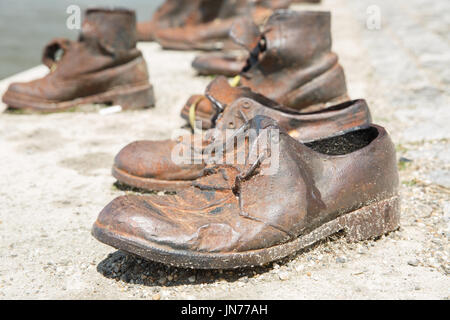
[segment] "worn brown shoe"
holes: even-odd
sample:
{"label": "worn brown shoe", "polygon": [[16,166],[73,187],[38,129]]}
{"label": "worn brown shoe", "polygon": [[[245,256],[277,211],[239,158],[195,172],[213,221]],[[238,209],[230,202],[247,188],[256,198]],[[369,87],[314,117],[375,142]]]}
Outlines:
{"label": "worn brown shoe", "polygon": [[261,49],[261,41],[260,37],[261,33],[258,26],[250,19],[245,17],[245,18],[238,19],[234,22],[229,35],[230,39],[238,46],[242,47],[245,50],[237,51],[239,50],[211,53],[207,53],[197,56],[192,63],[192,67],[201,75],[215,75],[234,76],[242,72],[247,65],[249,66],[258,60]]}
{"label": "worn brown shoe", "polygon": [[[329,12],[279,10],[270,17],[264,28],[264,32],[255,36],[256,25],[249,33],[250,26],[240,20],[235,23],[230,35],[237,42],[249,49],[252,57],[241,73],[239,85],[246,86],[288,108],[306,111],[316,110],[326,106],[348,100],[346,84],[343,68],[339,65],[337,55],[331,51],[331,17]],[[196,120],[204,122],[202,128],[208,128],[208,124],[216,115],[216,110],[212,104],[204,105],[199,113],[195,112],[196,105],[189,100],[182,110],[181,115],[184,119],[189,120],[194,112]]]}
{"label": "worn brown shoe", "polygon": [[236,51],[223,52],[205,53],[196,56],[192,63],[192,67],[197,71],[198,75],[202,75],[206,76],[211,75],[221,75],[229,77],[233,77],[238,75],[243,69],[246,66],[249,55],[247,51]]}
{"label": "worn brown shoe", "polygon": [[150,21],[139,23],[137,23],[137,35],[138,41],[155,41],[154,36],[155,30],[175,27],[179,27],[192,23],[190,24],[196,23],[196,18],[198,15],[196,12],[198,8],[198,1],[186,0],[166,0],[157,10],[153,15]]}
{"label": "worn brown shoe", "polygon": [[275,1],[265,0],[252,1],[246,0],[195,0],[188,6],[196,6],[193,15],[188,15],[189,19],[180,23],[176,23],[173,27],[159,28],[153,28],[153,34],[155,39],[164,49],[183,50],[203,50],[208,51],[235,48],[235,45],[228,36],[233,22],[238,18],[246,16],[251,18],[256,22],[261,23],[270,16],[274,9],[281,8],[285,8],[289,6],[290,1],[282,0]]}
{"label": "worn brown shoe", "polygon": [[150,83],[146,64],[140,51],[136,49],[135,12],[123,9],[90,9],[86,11],[79,41],[72,41],[65,39],[55,39],[45,48],[43,56],[43,63],[49,67],[50,73],[43,78],[26,83],[12,83],[3,97],[3,102],[12,108],[43,112],[53,112],[66,110],[84,104],[107,104],[120,105],[123,109],[140,108],[153,106],[154,102],[153,89]]}
{"label": "worn brown shoe", "polygon": [[[395,148],[387,132],[382,127],[374,126],[302,145],[278,127],[276,122],[266,117],[257,116],[244,126],[239,135],[247,136],[247,131],[257,132],[257,140],[264,140],[263,136],[269,132],[268,143],[254,160],[250,160],[255,144],[248,143],[245,164],[228,165],[211,165],[209,175],[198,179],[193,187],[170,196],[125,196],[117,198],[103,209],[93,227],[92,234],[101,242],[148,259],[175,266],[205,269],[221,269],[256,266],[280,259],[342,230],[349,241],[363,240],[379,236],[399,228],[400,204],[398,193],[398,177]],[[264,160],[278,153],[278,169],[267,174]]]}
{"label": "worn brown shoe", "polygon": [[[151,20],[137,24],[137,35],[139,41],[155,41],[155,33],[160,30],[184,27],[197,25],[202,23],[202,10],[204,10],[204,15],[208,16],[216,14],[215,11],[215,7],[207,1],[203,0],[166,0],[153,15]],[[219,2],[217,8],[221,6]]]}
{"label": "worn brown shoe", "polygon": [[[197,26],[205,23],[204,19],[213,21],[216,15],[220,15],[220,10],[224,10],[225,6],[232,7],[236,6],[235,2],[228,0],[213,1],[203,0],[166,0],[153,15],[151,20],[137,24],[137,35],[139,41],[155,41],[155,33],[159,30]],[[290,0],[267,0],[251,1],[247,0],[237,4],[237,6],[257,4],[260,16],[264,13],[264,9],[275,9],[286,8],[290,5]],[[239,10],[234,13],[228,13],[229,16],[233,16],[233,14],[239,13]]]}
{"label": "worn brown shoe", "polygon": [[[140,141],[134,142],[123,148],[115,158],[112,174],[122,184],[146,190],[155,190],[176,191],[191,187],[194,180],[207,174],[205,160],[206,150],[214,140],[221,141],[217,137],[225,134],[227,130],[235,130],[242,126],[247,120],[259,115],[266,115],[276,120],[283,129],[296,139],[304,142],[329,137],[368,126],[371,122],[371,116],[367,105],[364,100],[351,101],[325,109],[321,111],[301,114],[294,110],[290,110],[280,106],[273,101],[253,92],[246,87],[234,88],[230,87],[224,77],[218,77],[208,87],[205,94],[208,101],[212,101],[218,108],[226,107],[217,120],[215,129],[211,129],[201,134],[188,135],[179,141],[168,140],[160,141]],[[197,155],[204,160],[194,163],[175,163],[172,157],[175,148],[187,149],[196,138],[200,143]],[[222,89],[228,86],[227,91]]]}

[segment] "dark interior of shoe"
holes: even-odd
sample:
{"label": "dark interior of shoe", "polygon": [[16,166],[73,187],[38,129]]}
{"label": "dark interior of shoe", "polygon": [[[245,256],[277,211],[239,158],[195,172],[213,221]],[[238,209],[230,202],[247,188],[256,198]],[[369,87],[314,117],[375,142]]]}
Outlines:
{"label": "dark interior of shoe", "polygon": [[305,145],[314,150],[321,153],[329,155],[344,155],[358,150],[363,148],[371,143],[378,135],[378,130],[374,127],[369,127],[369,128],[358,130],[334,137],[328,138],[307,143]]}

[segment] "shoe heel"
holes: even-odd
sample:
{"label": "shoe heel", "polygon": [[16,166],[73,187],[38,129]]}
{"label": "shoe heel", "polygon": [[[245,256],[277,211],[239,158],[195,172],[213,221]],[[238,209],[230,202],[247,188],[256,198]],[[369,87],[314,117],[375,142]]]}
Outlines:
{"label": "shoe heel", "polygon": [[370,239],[374,238],[398,229],[400,224],[400,198],[396,195],[395,197],[372,204],[345,215],[339,218],[341,220],[339,223],[344,226],[344,230],[348,241],[352,242]]}
{"label": "shoe heel", "polygon": [[154,106],[155,102],[153,88],[151,85],[146,85],[138,87],[132,89],[128,89],[127,91],[117,95],[112,99],[112,104],[122,106],[123,111],[124,110],[149,108]]}

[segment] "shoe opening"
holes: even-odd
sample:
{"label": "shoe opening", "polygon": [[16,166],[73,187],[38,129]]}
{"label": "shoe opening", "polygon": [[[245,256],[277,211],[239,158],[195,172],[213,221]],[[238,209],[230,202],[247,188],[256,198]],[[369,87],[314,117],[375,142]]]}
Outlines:
{"label": "shoe opening", "polygon": [[307,143],[305,145],[317,152],[329,155],[343,155],[351,153],[361,149],[369,145],[372,141],[376,139],[379,133],[375,127],[371,127],[359,130],[346,133],[346,134]]}

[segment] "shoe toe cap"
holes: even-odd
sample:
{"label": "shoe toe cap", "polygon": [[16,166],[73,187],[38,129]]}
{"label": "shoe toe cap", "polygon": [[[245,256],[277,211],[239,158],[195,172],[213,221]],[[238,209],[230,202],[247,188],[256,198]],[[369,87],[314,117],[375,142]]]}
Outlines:
{"label": "shoe toe cap", "polygon": [[[140,196],[136,195],[118,197],[105,207],[99,215],[93,229],[93,234],[99,241],[121,248],[124,242],[136,242],[141,244],[140,246],[150,250],[163,246],[167,249],[178,250],[186,250],[194,252],[214,252],[227,251],[235,247],[240,235],[227,223],[223,221],[213,221],[194,215],[190,216],[180,205],[174,196],[160,197],[153,195]],[[109,234],[109,239],[104,238],[103,234]]]}
{"label": "shoe toe cap", "polygon": [[173,170],[176,166],[171,159],[171,151],[175,144],[170,139],[165,141],[139,141],[131,143],[122,149],[115,158],[115,167],[131,175],[144,178],[158,178],[163,176],[165,172]]}
{"label": "shoe toe cap", "polygon": [[24,96],[22,95],[29,96],[34,96],[36,95],[36,91],[30,83],[12,82],[9,86],[7,90],[5,95],[19,95]]}
{"label": "shoe toe cap", "polygon": [[115,168],[125,172],[130,175],[141,178],[148,178],[164,180],[191,180],[200,176],[205,165],[201,164],[178,163],[179,159],[173,157],[174,152],[178,156],[177,150],[178,142],[171,140],[165,140],[161,141],[139,141],[131,143],[122,149],[116,157],[114,162]]}
{"label": "shoe toe cap", "polygon": [[163,199],[157,197],[152,195],[141,196],[133,195],[129,195],[116,198],[103,209],[99,215],[93,229],[93,234],[98,240],[111,244],[110,241],[104,239],[102,234],[108,233],[116,241],[137,242],[149,247],[161,245],[167,245],[174,249],[186,249],[186,247],[191,240],[193,235],[191,229],[188,225],[181,223],[173,206],[165,204]]}

